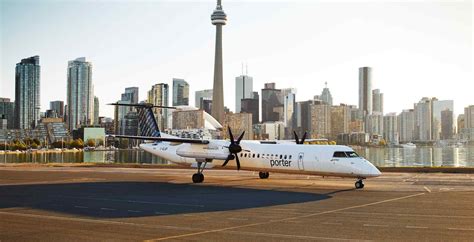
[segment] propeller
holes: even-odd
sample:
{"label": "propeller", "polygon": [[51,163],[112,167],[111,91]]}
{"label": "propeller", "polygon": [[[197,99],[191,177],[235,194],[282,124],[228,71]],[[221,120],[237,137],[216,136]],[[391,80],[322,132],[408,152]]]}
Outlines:
{"label": "propeller", "polygon": [[299,140],[299,138],[296,132],[294,130],[294,133],[296,144],[304,144],[305,138],[306,140],[307,132],[305,132],[301,140]]}
{"label": "propeller", "polygon": [[228,131],[230,138],[230,144],[227,148],[229,149],[230,154],[222,165],[222,166],[226,166],[229,161],[234,159],[235,158],[236,160],[237,170],[240,170],[240,163],[238,155],[242,150],[242,147],[240,146],[240,142],[242,139],[245,133],[245,131],[244,130],[240,136],[239,136],[237,140],[234,140],[234,137],[230,128],[231,127],[228,127]]}

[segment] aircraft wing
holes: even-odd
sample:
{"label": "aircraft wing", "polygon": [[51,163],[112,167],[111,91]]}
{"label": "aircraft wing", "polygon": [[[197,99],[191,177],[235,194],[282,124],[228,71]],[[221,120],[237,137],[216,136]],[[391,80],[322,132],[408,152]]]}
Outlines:
{"label": "aircraft wing", "polygon": [[112,137],[121,138],[139,139],[142,140],[162,141],[169,142],[181,143],[200,144],[209,144],[209,140],[194,139],[178,138],[161,137],[141,136],[119,135],[111,135]]}

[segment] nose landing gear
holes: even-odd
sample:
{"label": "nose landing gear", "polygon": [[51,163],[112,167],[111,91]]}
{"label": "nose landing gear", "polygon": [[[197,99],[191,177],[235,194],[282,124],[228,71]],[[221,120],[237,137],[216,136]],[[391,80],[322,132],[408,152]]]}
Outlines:
{"label": "nose landing gear", "polygon": [[259,172],[259,175],[260,179],[267,179],[269,176],[269,172]]}
{"label": "nose landing gear", "polygon": [[361,179],[359,179],[359,180],[355,182],[355,188],[358,189],[362,189],[364,186],[363,180]]}
{"label": "nose landing gear", "polygon": [[198,169],[197,173],[193,174],[192,179],[193,183],[202,183],[204,181],[204,177],[203,173],[202,173],[208,161],[207,162],[207,159],[201,169],[202,162],[198,162],[197,165],[197,169]]}

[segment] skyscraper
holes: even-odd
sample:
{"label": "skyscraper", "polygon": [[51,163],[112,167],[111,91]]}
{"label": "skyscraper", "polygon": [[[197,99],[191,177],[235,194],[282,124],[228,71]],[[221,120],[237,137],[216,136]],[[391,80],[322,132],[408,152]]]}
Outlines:
{"label": "skyscraper", "polygon": [[327,82],[325,82],[325,88],[323,90],[321,95],[319,96],[320,100],[321,100],[327,104],[332,106],[333,104],[333,99],[329,89],[327,86]]}
{"label": "skyscraper", "polygon": [[64,103],[65,102],[57,100],[59,101],[51,101],[50,104],[50,109],[55,111],[59,118],[63,118],[64,116]]}
{"label": "skyscraper", "polygon": [[363,117],[364,117],[372,112],[372,99],[371,78],[371,68],[369,67],[363,67],[359,68],[359,108]]}
{"label": "skyscraper", "polygon": [[283,121],[287,130],[286,135],[292,135],[293,130],[295,125],[295,117],[296,93],[296,89],[292,88],[286,88],[281,90],[281,91],[283,98]]}
{"label": "skyscraper", "polygon": [[203,100],[209,100],[212,104],[213,90],[211,89],[205,89],[207,90],[196,91],[195,94],[195,107],[199,108],[200,109],[204,109],[203,104],[202,106]]}
{"label": "skyscraper", "polygon": [[211,16],[212,24],[216,26],[216,39],[215,52],[214,75],[213,91],[212,108],[212,115],[220,124],[224,123],[224,109],[223,86],[223,72],[222,49],[222,26],[226,24],[227,17],[222,8],[221,0],[217,0],[217,4],[216,8]]}
{"label": "skyscraper", "polygon": [[139,88],[137,87],[127,87],[126,89],[125,87],[125,92],[121,94],[121,100],[124,101],[130,101],[131,104],[137,104],[139,99]]}
{"label": "skyscraper", "polygon": [[453,111],[448,109],[444,109],[446,110],[441,111],[441,134],[440,138],[443,140],[446,140],[454,138],[453,137],[454,126],[453,125],[454,118]]}
{"label": "skyscraper", "polygon": [[284,120],[280,120],[280,113],[276,112],[276,108],[281,107],[283,110],[283,98],[281,90],[274,87],[276,87],[275,83],[265,83],[264,85],[264,89],[261,90],[262,94],[262,122],[275,121],[282,121]]}
{"label": "skyscraper", "polygon": [[314,102],[316,103],[310,105],[311,124],[310,125],[310,137],[318,139],[319,138],[324,138],[329,139],[331,134],[331,108],[328,104],[322,103],[318,103]]}
{"label": "skyscraper", "polygon": [[188,106],[189,104],[189,84],[183,79],[173,78],[173,98],[172,105],[175,106]]}
{"label": "skyscraper", "polygon": [[8,98],[0,98],[0,116],[4,115],[3,116],[7,123],[7,129],[14,129],[15,127],[15,116],[14,118],[15,103],[10,101],[10,99]]}
{"label": "skyscraper", "polygon": [[404,110],[399,114],[397,122],[398,122],[399,137],[399,141],[404,143],[413,141],[414,139],[415,123],[415,119],[414,110],[412,109],[407,109],[409,110]]}
{"label": "skyscraper", "polygon": [[252,113],[252,123],[255,124],[259,123],[259,115],[260,111],[259,106],[259,97],[258,92],[253,92],[253,98],[249,98],[241,99],[241,112],[244,113]]}
{"label": "skyscraper", "polygon": [[241,75],[235,78],[235,113],[240,113],[241,111],[241,100],[244,99],[252,98],[253,94],[253,78],[249,76],[245,75]]}
{"label": "skyscraper", "polygon": [[336,140],[338,135],[342,134],[349,133],[349,126],[351,119],[351,111],[349,106],[342,104],[338,106],[332,106],[331,109],[331,139]]}
{"label": "skyscraper", "polygon": [[388,144],[398,144],[399,142],[399,134],[398,127],[397,122],[398,124],[397,118],[397,114],[395,113],[389,113],[383,117],[383,123],[384,121],[383,128],[383,136],[387,143]]}
{"label": "skyscraper", "polygon": [[22,59],[21,62],[16,64],[15,83],[15,128],[20,129],[26,129],[35,128],[40,117],[40,73],[39,56],[35,56],[24,59]]}
{"label": "skyscraper", "polygon": [[414,139],[418,141],[428,141],[432,140],[432,100],[424,96],[414,107],[415,123],[415,130]]}
{"label": "skyscraper", "polygon": [[99,123],[99,101],[98,97],[95,96],[94,99],[94,125],[98,125]]}
{"label": "skyscraper", "polygon": [[372,111],[374,112],[378,112],[382,114],[384,113],[383,110],[383,104],[384,106],[383,99],[383,93],[380,92],[380,89],[376,89],[372,90],[372,104],[373,106]]}
{"label": "skyscraper", "polygon": [[86,61],[85,56],[68,62],[67,77],[67,124],[70,131],[71,132],[79,127],[93,124],[94,120],[94,96],[92,80],[92,64]]}
{"label": "skyscraper", "polygon": [[[441,138],[442,127],[445,126],[445,128],[446,129],[450,129],[448,128],[446,126],[447,124],[443,124],[442,113],[442,111],[449,110],[452,114],[453,110],[454,104],[453,100],[442,100],[432,99],[432,139],[435,140],[440,140]],[[451,127],[450,130],[454,130],[453,121],[451,120],[445,119],[445,121],[450,123]]]}
{"label": "skyscraper", "polygon": [[[159,83],[152,86],[152,88],[148,93],[148,98],[147,102],[158,106],[169,106],[169,88],[168,84],[163,83]],[[158,108],[153,108],[153,111],[159,127],[162,130],[168,128],[168,120],[170,120],[168,109]]]}

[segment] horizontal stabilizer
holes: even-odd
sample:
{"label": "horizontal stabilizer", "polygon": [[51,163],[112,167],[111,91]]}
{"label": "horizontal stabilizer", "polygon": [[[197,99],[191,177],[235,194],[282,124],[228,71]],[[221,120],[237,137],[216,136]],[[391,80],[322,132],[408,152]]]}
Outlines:
{"label": "horizontal stabilizer", "polygon": [[162,141],[169,142],[182,143],[201,144],[209,144],[209,140],[192,139],[178,138],[168,138],[160,137],[144,136],[140,136],[120,135],[109,135],[112,137],[121,138],[138,139],[143,140]]}

